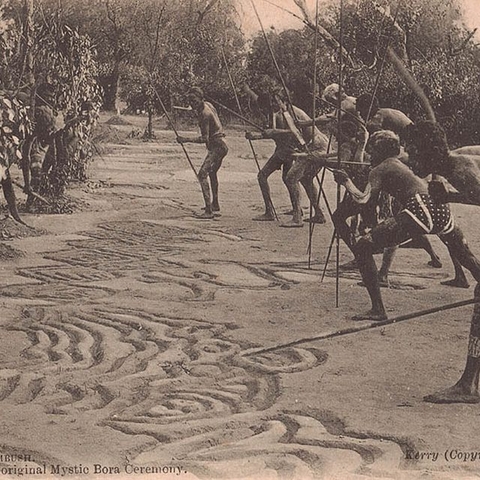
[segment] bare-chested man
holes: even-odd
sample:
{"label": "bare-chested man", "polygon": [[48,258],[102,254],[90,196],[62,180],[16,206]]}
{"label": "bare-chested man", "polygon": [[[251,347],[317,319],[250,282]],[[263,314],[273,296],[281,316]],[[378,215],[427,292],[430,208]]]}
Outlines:
{"label": "bare-chested man", "polygon": [[[300,146],[300,141],[304,142],[312,148],[326,148],[329,140],[316,128],[301,126],[298,131],[299,139],[292,131],[287,120],[289,113],[283,100],[277,95],[271,96],[267,94],[261,94],[258,99],[258,105],[267,116],[273,113],[273,127],[259,134],[247,131],[246,138],[253,140],[268,138],[275,140],[276,147],[273,154],[258,174],[258,179],[265,205],[265,213],[253,220],[268,221],[274,220],[274,214],[268,181],[268,177],[276,170],[282,169],[282,178],[289,192],[293,211],[293,221],[280,226],[303,226],[300,199],[299,182],[303,185],[314,209],[314,216],[311,221],[319,223],[325,223],[325,216],[318,204],[318,193],[313,180],[318,170],[311,169],[306,162],[294,163],[293,155]],[[294,116],[291,120],[299,124],[312,122],[311,118],[302,110],[296,106],[292,106]]]}
{"label": "bare-chested man", "polygon": [[[214,212],[220,211],[218,196],[218,180],[217,173],[221,165],[224,158],[228,152],[228,148],[224,140],[225,135],[215,107],[210,103],[205,101],[203,92],[199,87],[195,87],[190,90],[188,97],[189,102],[193,110],[197,113],[201,136],[193,138],[177,137],[177,143],[205,143],[208,151],[207,155],[198,173],[198,178],[201,186],[205,204],[205,209],[203,213],[197,216],[197,218],[208,219],[214,218]],[[211,190],[211,194],[208,180],[210,178]]]}
{"label": "bare-chested man", "polygon": [[[437,191],[431,191],[434,196],[445,197],[445,201],[450,201],[480,205],[480,146],[466,146],[450,152],[445,133],[439,124],[428,121],[422,121],[408,128],[406,132],[406,148],[409,154],[411,165],[416,174],[422,177],[432,174],[442,175],[459,193],[451,195],[441,188]],[[466,365],[461,378],[451,387],[427,396],[423,399],[435,403],[480,403],[478,388],[480,373],[480,304],[475,304],[471,322]],[[455,268],[455,279],[445,283],[456,286],[469,286],[460,264],[454,262]],[[480,284],[476,284],[474,296],[480,302]]]}
{"label": "bare-chested man", "polygon": [[343,89],[340,89],[340,85],[334,83],[327,86],[324,90],[322,94],[322,99],[333,107],[337,108],[339,99],[340,96],[341,104],[341,115],[345,114],[349,114],[353,116],[357,116],[356,107],[356,103],[357,99],[355,97],[347,95]]}
{"label": "bare-chested man", "polygon": [[373,255],[376,251],[401,244],[416,236],[424,234],[437,234],[455,255],[464,267],[469,269],[475,278],[480,282],[480,263],[469,249],[461,230],[455,226],[448,205],[435,202],[429,194],[428,185],[424,180],[414,174],[398,157],[400,150],[399,138],[395,133],[388,131],[379,131],[374,134],[369,141],[372,168],[365,191],[360,191],[349,178],[346,172],[339,170],[335,172],[335,180],[344,186],[356,202],[364,204],[384,190],[398,200],[403,207],[401,212],[375,227],[370,233],[361,237],[355,246],[354,251],[362,278],[370,297],[373,308],[365,314],[359,315],[353,318],[361,320],[365,319],[382,320],[386,318],[386,313],[381,296],[378,274]]}
{"label": "bare-chested man", "polygon": [[[378,98],[369,94],[361,94],[356,101],[356,110],[364,122],[370,135],[379,130],[387,130],[392,131],[402,138],[406,128],[413,123],[411,119],[400,110],[391,108],[380,108]],[[429,265],[435,268],[441,268],[442,266],[440,259],[433,249],[432,245],[426,236],[423,235],[412,240],[414,245],[424,249],[430,256]],[[388,285],[388,276],[390,268],[393,262],[397,247],[392,247],[385,250],[383,257],[382,265],[379,272],[380,282],[384,285]],[[390,196],[384,194],[380,203],[384,205],[392,202]],[[402,160],[406,161],[406,156],[402,156]],[[396,213],[394,208],[391,214]]]}
{"label": "bare-chested man", "polygon": [[[422,121],[408,127],[405,132],[406,149],[409,155],[409,161],[412,168],[417,175],[423,177],[433,174],[443,176],[459,192],[447,194],[442,185],[433,182],[432,189],[436,188],[437,192],[431,191],[434,196],[443,196],[443,202],[468,203],[480,206],[480,146],[469,146],[450,151],[448,145],[445,133],[439,124],[429,121]],[[461,265],[456,259],[449,248],[455,270],[455,278],[441,283],[446,285],[465,288],[469,286]]]}

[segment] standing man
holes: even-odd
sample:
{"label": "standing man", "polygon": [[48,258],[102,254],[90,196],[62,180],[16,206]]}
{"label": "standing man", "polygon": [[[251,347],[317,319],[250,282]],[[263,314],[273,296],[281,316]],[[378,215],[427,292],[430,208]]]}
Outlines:
{"label": "standing man", "polygon": [[[356,100],[356,111],[365,123],[367,130],[370,135],[380,130],[387,130],[392,131],[402,138],[407,127],[413,124],[412,120],[400,110],[391,108],[380,108],[378,98],[367,93],[360,95]],[[380,216],[384,215],[382,219],[396,214],[401,210],[401,206],[389,195],[382,193],[379,200],[380,210]],[[388,286],[388,274],[398,247],[385,248],[381,269],[379,273],[381,284]],[[429,265],[435,268],[441,268],[442,264],[439,257],[435,252],[429,240],[426,236],[423,235],[414,239],[413,243],[422,248],[429,254],[431,259]]]}
{"label": "standing man", "polygon": [[[198,87],[194,87],[189,91],[188,98],[189,104],[197,114],[199,127],[201,133],[200,137],[188,138],[177,136],[177,143],[205,143],[208,152],[198,174],[198,178],[201,186],[205,204],[205,209],[203,213],[197,216],[197,218],[206,219],[210,219],[214,218],[214,212],[219,212],[220,208],[218,198],[218,180],[217,173],[224,159],[228,152],[228,147],[224,140],[225,135],[217,112],[214,106],[205,100],[203,91]],[[211,194],[208,180],[210,178],[211,190]]]}
{"label": "standing man", "polygon": [[[268,181],[271,174],[278,170],[282,170],[282,179],[285,184],[287,174],[293,163],[293,155],[298,144],[293,134],[289,131],[284,119],[278,108],[274,108],[275,103],[272,97],[269,93],[262,93],[258,96],[257,103],[258,107],[263,115],[269,120],[269,128],[260,133],[254,132],[246,132],[246,138],[250,140],[271,139],[275,142],[275,149],[272,155],[258,173],[257,177],[265,206],[265,213],[254,217],[253,220],[258,221],[275,221],[275,214]],[[298,112],[297,106],[293,109]]]}
{"label": "standing man", "polygon": [[[316,128],[312,129],[312,120],[305,112],[296,106],[292,106],[293,113],[300,126],[296,136],[292,131],[287,120],[289,113],[284,102],[278,95],[262,94],[257,99],[259,107],[268,118],[272,117],[272,128],[260,133],[247,132],[246,137],[251,140],[266,139],[273,139],[276,145],[275,150],[273,154],[258,174],[258,180],[265,205],[265,214],[253,218],[259,221],[271,221],[275,219],[268,182],[268,178],[274,171],[282,169],[282,178],[289,192],[296,226],[303,226],[298,183],[302,183],[311,202],[315,212],[311,221],[318,223],[325,223],[324,215],[318,204],[318,194],[313,182],[316,172],[304,168],[300,169],[294,166],[294,155],[298,150],[301,141],[307,144],[326,147],[328,142],[325,136]],[[291,226],[291,222],[280,226]],[[289,172],[293,170],[293,175]]]}
{"label": "standing man", "polygon": [[[430,189],[433,197],[440,197],[443,202],[466,203],[480,206],[480,146],[463,147],[450,152],[444,130],[439,124],[431,121],[421,121],[416,124],[409,126],[405,132],[406,150],[409,156],[409,161],[414,172],[422,178],[431,174],[443,176],[459,193],[448,193],[444,185],[435,181],[430,183]],[[448,243],[447,246],[454,265],[455,278],[441,283],[445,285],[464,288],[469,286],[467,279],[460,263],[455,257]]]}

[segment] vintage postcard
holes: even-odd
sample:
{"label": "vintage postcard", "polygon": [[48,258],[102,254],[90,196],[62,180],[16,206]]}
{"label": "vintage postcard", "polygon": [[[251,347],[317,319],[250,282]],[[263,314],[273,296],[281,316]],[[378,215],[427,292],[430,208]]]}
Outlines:
{"label": "vintage postcard", "polygon": [[250,480],[471,479],[480,477],[479,393],[480,355],[480,36],[480,3],[471,0],[0,0],[0,172],[2,191],[0,237],[0,479],[81,479]]}

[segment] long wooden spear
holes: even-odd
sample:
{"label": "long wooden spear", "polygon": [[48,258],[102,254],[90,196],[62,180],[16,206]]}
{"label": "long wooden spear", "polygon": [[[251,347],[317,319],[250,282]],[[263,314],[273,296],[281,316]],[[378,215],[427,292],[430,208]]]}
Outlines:
{"label": "long wooden spear", "polygon": [[[180,137],[177,130],[169,115],[165,106],[161,98],[153,84],[153,83],[150,79],[151,86],[158,100],[167,120],[172,128],[177,138]],[[183,143],[180,143],[181,146],[187,160],[198,181],[199,179],[197,171]]]}
{"label": "long wooden spear", "polygon": [[[315,124],[316,108],[316,99],[317,77],[317,61],[316,61],[318,45],[319,0],[316,0],[315,17],[315,32],[314,37],[313,60],[314,63],[313,72],[312,101],[312,116],[313,120],[312,125],[312,139],[315,140],[315,132],[316,128]],[[307,250],[308,254],[308,268],[311,268],[312,247],[313,241],[314,223],[312,220],[313,214],[313,203],[310,198],[310,213],[309,234]],[[317,205],[319,205],[320,195],[320,190],[323,189],[323,183],[325,175],[325,169],[323,169],[321,182],[319,180],[319,192],[317,201]],[[330,140],[329,142],[327,152],[330,146]]]}
{"label": "long wooden spear", "polygon": [[354,333],[371,329],[379,328],[427,315],[456,308],[462,307],[468,305],[480,303],[480,299],[476,298],[460,301],[445,305],[431,308],[398,316],[393,318],[380,321],[372,321],[366,324],[328,332],[315,336],[296,340],[283,344],[265,348],[259,348],[253,349],[243,352],[243,356],[250,356],[269,353],[270,352],[311,342],[348,335]]}
{"label": "long wooden spear", "polygon": [[[239,99],[237,91],[228,63],[225,52],[223,44],[221,47],[222,57],[229,80],[229,82],[233,92],[239,113],[243,118],[244,116],[243,110]],[[256,153],[253,144],[251,140],[249,140],[250,147],[257,167],[260,172],[260,167]]]}
{"label": "long wooden spear", "polygon": [[[339,70],[339,91],[337,109],[337,118],[338,126],[337,139],[340,139],[341,117],[341,108],[342,98],[341,93],[343,89],[343,58],[342,54],[343,40],[343,17],[344,9],[343,0],[340,0],[340,19],[339,42],[339,58],[338,62]],[[339,305],[339,271],[340,249],[340,237],[337,229],[336,236],[336,276],[335,299],[335,304],[337,308]],[[336,202],[338,207],[341,201],[341,188],[339,184],[337,184]],[[337,167],[341,169],[341,155],[340,148],[337,147],[338,158],[337,159]]]}
{"label": "long wooden spear", "polygon": [[[283,89],[287,103],[287,110],[290,110],[290,115],[296,123],[296,117],[291,98],[290,94],[278,63],[272,47],[265,30],[264,26],[254,2],[254,0],[250,0],[257,19],[259,23],[263,36],[273,62],[275,68]],[[302,147],[306,147],[306,143],[296,125],[297,124],[291,125],[288,118],[284,113],[284,117],[287,124],[290,129]]]}

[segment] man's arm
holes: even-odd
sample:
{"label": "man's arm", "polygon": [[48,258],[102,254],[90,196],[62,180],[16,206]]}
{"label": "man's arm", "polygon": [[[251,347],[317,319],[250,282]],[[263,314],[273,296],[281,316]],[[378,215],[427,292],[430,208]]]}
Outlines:
{"label": "man's arm", "polygon": [[[315,125],[318,126],[323,126],[330,123],[336,119],[335,113],[330,113],[332,114],[325,114],[315,118]],[[309,127],[313,126],[313,120],[299,120],[297,123],[299,128]]]}
{"label": "man's arm", "polygon": [[177,142],[182,144],[185,143],[194,143],[201,144],[206,143],[205,138],[204,140],[203,136],[195,137],[189,137],[177,136],[176,141],[177,139]]}
{"label": "man's arm", "polygon": [[359,189],[356,186],[344,170],[334,170],[334,178],[337,183],[344,186],[351,195],[355,202],[360,204],[364,204],[368,203],[370,199],[378,195],[379,190],[376,179],[376,175],[372,175],[373,171],[371,173],[369,177],[369,181],[366,186],[364,193]]}
{"label": "man's arm", "polygon": [[468,196],[462,193],[458,192],[449,191],[447,194],[446,201],[443,203],[457,203],[464,204],[477,205],[479,204],[468,197]]}
{"label": "man's arm", "polygon": [[207,144],[208,149],[208,143],[209,135],[210,131],[209,118],[208,114],[202,114],[201,119],[200,117],[199,123],[201,135],[196,137],[189,137],[177,136],[177,142],[182,144],[184,143],[188,143]]}
{"label": "man's arm", "polygon": [[249,140],[254,140],[271,139],[275,141],[280,140],[285,140],[285,137],[291,136],[293,140],[295,138],[290,130],[278,129],[267,129],[262,132],[246,132],[245,137]]}

